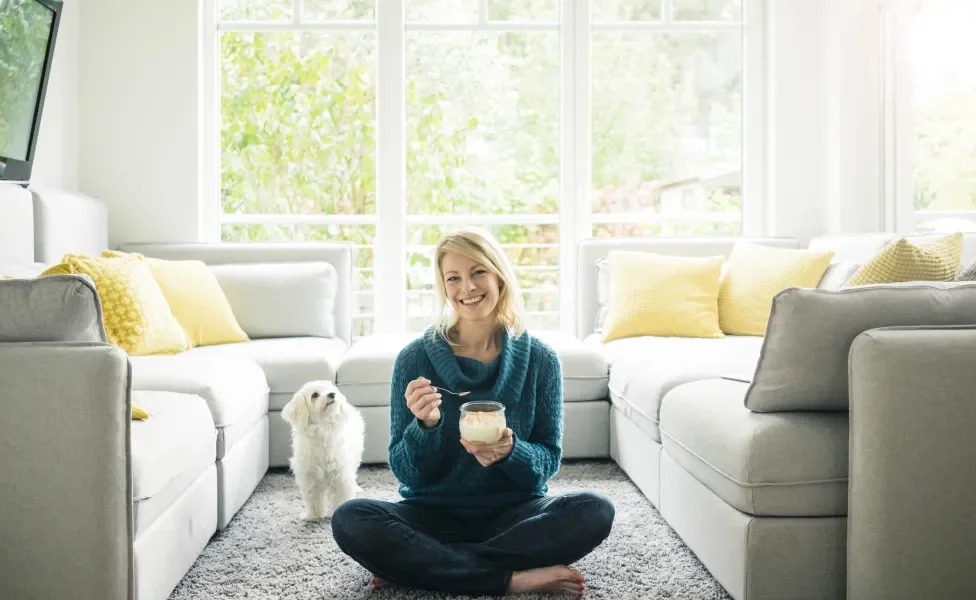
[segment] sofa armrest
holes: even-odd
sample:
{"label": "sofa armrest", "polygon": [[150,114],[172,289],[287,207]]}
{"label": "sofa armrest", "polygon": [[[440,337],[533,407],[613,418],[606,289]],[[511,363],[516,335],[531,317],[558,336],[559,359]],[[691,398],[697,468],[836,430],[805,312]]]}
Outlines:
{"label": "sofa armrest", "polygon": [[130,373],[127,355],[117,347],[101,343],[24,342],[0,344],[0,541],[0,598],[97,598],[111,600],[132,598],[132,492],[129,461],[130,409]]}
{"label": "sofa armrest", "polygon": [[328,262],[336,269],[337,283],[334,309],[335,325],[335,336],[351,344],[352,337],[353,279],[352,245],[345,243],[323,242],[288,243],[241,243],[223,242],[210,244],[204,243],[144,243],[124,244],[119,247],[121,251],[138,253],[151,257],[173,260],[199,260],[210,266],[240,263],[273,263]]}
{"label": "sofa armrest", "polygon": [[855,339],[850,351],[850,471],[848,525],[848,597],[862,600],[912,598],[976,598],[976,513],[976,478],[971,467],[976,461],[976,326],[958,327],[899,327],[868,330]]}

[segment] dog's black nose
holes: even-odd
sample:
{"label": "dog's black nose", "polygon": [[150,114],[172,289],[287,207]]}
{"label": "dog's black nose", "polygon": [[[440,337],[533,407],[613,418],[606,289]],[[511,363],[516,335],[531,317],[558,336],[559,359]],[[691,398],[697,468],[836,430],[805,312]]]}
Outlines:
{"label": "dog's black nose", "polygon": [[327,398],[331,399],[335,399],[335,393],[331,392],[327,394]]}

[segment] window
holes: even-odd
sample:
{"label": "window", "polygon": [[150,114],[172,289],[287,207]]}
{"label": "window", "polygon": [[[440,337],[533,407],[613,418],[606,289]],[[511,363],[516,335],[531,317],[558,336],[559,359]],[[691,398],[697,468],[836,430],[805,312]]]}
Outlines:
{"label": "window", "polygon": [[897,228],[909,231],[976,230],[976,102],[976,64],[971,60],[976,54],[976,39],[971,35],[976,26],[976,0],[928,0],[914,3],[895,2],[888,6],[893,46],[887,50],[894,64],[887,83],[893,102],[889,109],[893,132],[894,153],[889,168],[894,179],[893,187],[901,218]]}
{"label": "window", "polygon": [[575,322],[575,245],[589,236],[677,236],[759,234],[743,222],[744,174],[758,179],[761,166],[743,159],[762,138],[761,124],[745,125],[743,99],[762,89],[761,60],[753,60],[762,41],[760,2],[721,0],[220,0],[208,30],[215,78],[212,107],[220,207],[220,239],[229,241],[322,240],[351,242],[355,247],[356,293],[355,334],[423,330],[438,311],[431,261],[435,242],[446,232],[470,225],[486,226],[502,243],[515,266],[523,290],[530,329],[572,329]]}
{"label": "window", "polygon": [[592,209],[593,235],[611,237],[625,236],[741,234],[743,57],[742,16],[739,1],[677,0],[663,13],[660,1],[617,0],[593,3],[591,35],[592,161]]}

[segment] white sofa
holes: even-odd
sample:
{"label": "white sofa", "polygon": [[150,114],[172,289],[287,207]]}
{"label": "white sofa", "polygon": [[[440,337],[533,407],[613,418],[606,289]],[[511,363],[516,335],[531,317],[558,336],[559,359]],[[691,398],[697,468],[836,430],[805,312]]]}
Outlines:
{"label": "white sofa", "polygon": [[[48,372],[27,372],[39,380],[15,393],[6,381],[0,381],[0,420],[7,456],[38,454],[39,435],[54,435],[71,421],[51,423],[45,411],[60,410],[50,395],[62,383],[82,415],[103,415],[103,423],[86,417],[70,432],[80,440],[71,457],[52,466],[37,458],[38,472],[18,472],[0,497],[0,547],[0,598],[76,597],[77,590],[86,589],[85,597],[165,600],[215,533],[229,524],[271,465],[287,465],[289,435],[279,410],[304,381],[333,379],[351,338],[351,248],[343,244],[318,243],[303,245],[252,244],[124,246],[120,249],[165,258],[196,258],[210,264],[250,342],[200,347],[174,355],[129,356],[98,339],[37,344],[30,336],[0,345],[0,380],[16,378],[26,364],[81,371],[73,384],[54,381]],[[4,184],[0,188],[0,274],[31,279],[70,251],[97,255],[108,244],[105,206],[91,198],[51,191],[35,193]],[[64,297],[85,296],[80,310],[100,324],[100,307],[92,285],[73,275],[64,281]],[[58,510],[42,521],[19,510],[38,496],[74,497],[71,510]],[[134,402],[151,413],[147,421],[129,421],[127,407]],[[76,520],[100,525],[81,535],[72,524]],[[93,470],[93,486],[79,473]],[[101,556],[104,560],[80,561],[79,556]],[[106,376],[116,372],[121,381]]]}

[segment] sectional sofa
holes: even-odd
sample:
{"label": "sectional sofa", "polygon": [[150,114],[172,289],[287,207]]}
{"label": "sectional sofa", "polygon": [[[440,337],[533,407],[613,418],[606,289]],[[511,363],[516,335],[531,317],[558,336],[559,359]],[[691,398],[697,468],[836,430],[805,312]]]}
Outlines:
{"label": "sectional sofa", "polygon": [[[0,598],[113,598],[166,599],[216,531],[226,528],[272,464],[287,465],[289,439],[279,409],[306,380],[333,378],[350,341],[351,249],[344,244],[180,246],[179,251],[209,263],[250,342],[196,348],[175,355],[131,356],[106,343],[100,301],[89,278],[72,275],[31,279],[68,252],[96,255],[107,246],[107,215],[101,203],[81,196],[4,186],[0,188],[0,273],[24,279],[0,282],[0,470],[5,476],[0,502]],[[148,411],[150,418],[142,422],[128,418],[133,403]]]}
{"label": "sectional sofa", "polygon": [[[974,545],[949,524],[967,516],[976,486],[969,477],[928,510],[910,490],[953,477],[952,469],[976,458],[973,444],[959,444],[975,421],[965,357],[976,351],[976,287],[972,284],[913,284],[835,292],[857,266],[894,236],[874,234],[813,239],[809,247],[836,251],[820,290],[786,290],[776,298],[767,336],[706,339],[641,337],[601,343],[597,330],[608,300],[606,257],[614,248],[694,256],[729,255],[736,239],[587,240],[579,246],[577,334],[539,332],[560,354],[564,374],[566,458],[613,458],[734,598],[889,598],[915,591],[959,593],[976,584],[964,568]],[[211,266],[251,342],[198,348],[173,356],[130,357],[99,339],[98,298],[85,278],[69,276],[18,284],[29,293],[10,306],[10,286],[0,300],[0,464],[7,484],[0,500],[0,598],[76,597],[82,588],[98,598],[165,599],[215,532],[229,525],[269,466],[287,465],[289,436],[279,410],[305,380],[332,378],[367,419],[365,463],[386,462],[392,360],[412,336],[372,336],[350,343],[351,253],[343,244],[129,244],[120,249],[162,258],[201,260]],[[29,278],[67,252],[97,253],[107,245],[105,207],[92,199],[52,192],[30,193],[0,189],[0,273]],[[32,315],[72,314],[72,330],[27,323]],[[947,420],[914,409],[927,389],[939,392],[924,402],[961,417]],[[36,304],[37,285],[60,285],[53,302]],[[152,414],[148,421],[130,421],[129,404],[138,403]],[[767,238],[751,242],[796,248],[796,240]],[[965,261],[976,255],[976,239],[967,236]],[[907,509],[915,509],[919,526],[905,527]],[[18,328],[2,320],[19,306]],[[904,567],[911,560],[925,567],[924,575]]]}

